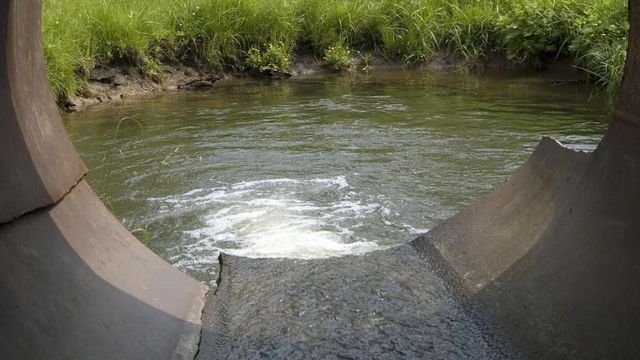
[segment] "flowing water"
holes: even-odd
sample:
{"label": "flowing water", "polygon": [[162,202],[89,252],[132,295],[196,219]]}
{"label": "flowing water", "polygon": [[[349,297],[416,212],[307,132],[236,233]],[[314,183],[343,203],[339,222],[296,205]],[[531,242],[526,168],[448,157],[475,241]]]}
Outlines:
{"label": "flowing water", "polygon": [[503,181],[525,161],[543,135],[552,136],[573,149],[593,150],[606,128],[607,108],[599,99],[590,99],[591,89],[583,84],[552,87],[548,77],[525,75],[477,76],[394,71],[365,75],[312,77],[295,81],[245,81],[200,92],[171,93],[149,99],[91,108],[65,117],[67,129],[90,170],[88,180],[118,218],[161,256],[200,279],[210,279],[209,268],[217,266],[218,251],[248,257],[320,258],[368,252],[406,243],[485,194]]}

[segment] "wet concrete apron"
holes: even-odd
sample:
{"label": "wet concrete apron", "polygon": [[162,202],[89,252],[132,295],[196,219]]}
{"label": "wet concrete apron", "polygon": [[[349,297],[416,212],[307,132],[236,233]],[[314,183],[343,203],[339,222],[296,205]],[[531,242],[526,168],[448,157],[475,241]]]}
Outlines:
{"label": "wet concrete apron", "polygon": [[392,249],[373,252],[365,255],[309,260],[287,259],[253,259],[224,255],[220,255],[221,271],[217,289],[210,292],[203,316],[203,334],[198,359],[250,359],[269,358],[324,359],[417,358],[440,359],[511,359],[519,357],[510,345],[478,310],[474,303],[460,292],[454,281],[444,280],[451,278],[436,256],[420,254],[412,245],[408,244]]}

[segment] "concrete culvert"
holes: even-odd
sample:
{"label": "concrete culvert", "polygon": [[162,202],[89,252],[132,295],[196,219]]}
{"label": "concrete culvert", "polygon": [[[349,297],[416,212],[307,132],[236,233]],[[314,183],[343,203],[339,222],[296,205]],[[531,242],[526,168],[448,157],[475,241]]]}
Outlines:
{"label": "concrete culvert", "polygon": [[[247,259],[221,254],[219,284],[213,291],[172,267],[136,240],[110,213],[84,180],[86,170],[67,136],[46,80],[40,36],[41,0],[1,0],[0,5],[0,261],[0,359],[162,359],[382,357],[409,358],[635,358],[640,350],[640,2],[629,1],[631,26],[625,74],[614,119],[598,148],[592,153],[571,151],[550,138],[544,138],[531,157],[512,177],[488,196],[409,244],[360,256],[303,261],[292,259]],[[377,286],[377,293],[369,289],[349,289],[340,281],[344,273]],[[319,310],[319,306],[334,306],[336,317],[329,322]],[[283,334],[275,323],[302,322]],[[284,296],[297,299],[295,311],[279,302]],[[311,288],[295,279],[299,274],[317,285]],[[281,275],[294,262],[299,270],[296,274]],[[318,325],[305,339],[306,324]],[[254,304],[258,300],[270,307],[262,310]],[[375,322],[360,315],[375,313]]]}

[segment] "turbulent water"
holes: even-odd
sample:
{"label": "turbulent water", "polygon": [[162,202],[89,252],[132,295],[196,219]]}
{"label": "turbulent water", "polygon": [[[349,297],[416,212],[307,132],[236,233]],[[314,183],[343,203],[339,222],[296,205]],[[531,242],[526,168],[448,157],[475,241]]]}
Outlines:
{"label": "turbulent water", "polygon": [[371,221],[376,213],[383,222],[391,211],[371,198],[350,189],[344,175],[331,178],[296,179],[287,178],[261,180],[226,184],[210,188],[193,190],[183,194],[150,200],[162,203],[160,213],[171,215],[186,208],[209,209],[202,218],[203,226],[185,231],[195,242],[185,246],[186,252],[175,257],[181,263],[196,260],[190,254],[206,252],[213,248],[223,248],[229,254],[250,257],[289,257],[312,258],[362,253],[381,248],[377,242],[369,241],[355,234],[356,228],[366,226],[365,220]]}
{"label": "turbulent water", "polygon": [[64,118],[73,140],[90,170],[89,181],[115,213],[135,234],[163,257],[200,278],[209,278],[208,269],[217,264],[218,251],[249,257],[319,258],[351,254],[361,254],[405,243],[456,212],[504,180],[528,157],[542,135],[551,135],[572,148],[592,150],[604,132],[607,110],[600,100],[590,98],[590,89],[583,84],[552,87],[548,78],[526,75],[496,76],[430,75],[413,72],[388,72],[369,75],[309,78],[297,81],[240,83],[201,92],[169,94],[155,98],[93,108]]}

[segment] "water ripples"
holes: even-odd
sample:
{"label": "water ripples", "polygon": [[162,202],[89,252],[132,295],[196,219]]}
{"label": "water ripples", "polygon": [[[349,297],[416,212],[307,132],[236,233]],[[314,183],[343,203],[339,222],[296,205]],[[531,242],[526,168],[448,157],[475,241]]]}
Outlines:
{"label": "water ripples", "polygon": [[327,178],[299,179],[285,178],[247,181],[206,188],[198,188],[182,194],[149,199],[150,202],[156,203],[159,217],[173,217],[197,211],[199,219],[195,227],[182,230],[187,239],[171,250],[176,254],[169,259],[182,268],[196,269],[208,266],[215,262],[219,251],[241,256],[262,258],[267,257],[292,258],[318,258],[351,254],[361,254],[388,247],[367,232],[366,228],[376,223],[415,235],[426,231],[396,221],[394,212],[383,199],[360,192],[350,186],[345,175]]}
{"label": "water ripples", "polygon": [[[452,74],[437,78],[418,73],[395,73],[370,75],[354,81],[348,77],[325,78],[283,82],[253,83],[198,92],[166,95],[155,100],[129,103],[68,115],[67,127],[90,170],[89,181],[121,220],[133,229],[144,229],[149,235],[149,245],[164,258],[197,276],[216,264],[219,250],[248,257],[314,258],[358,254],[405,243],[471,203],[502,182],[525,161],[542,136],[551,136],[574,149],[593,150],[607,124],[598,122],[607,117],[602,103],[589,103],[589,90],[577,87],[550,88],[547,81],[524,79],[484,79]],[[136,120],[123,122],[114,136],[118,121],[124,117]]]}

